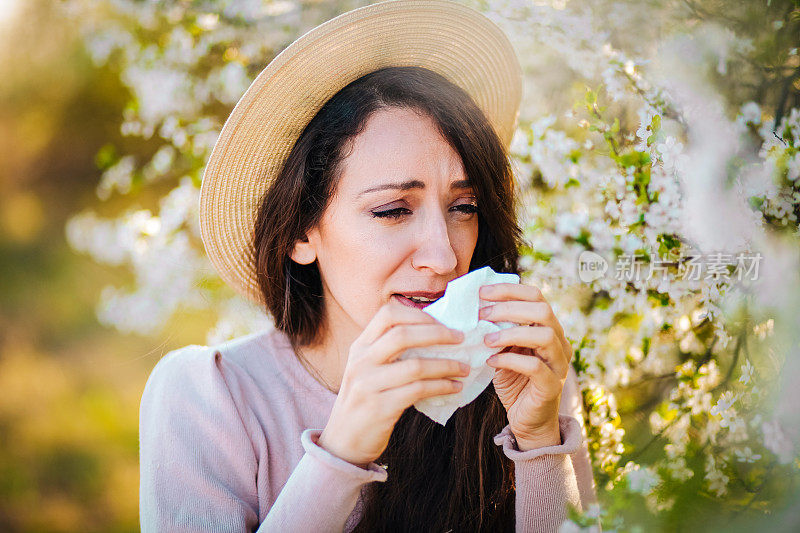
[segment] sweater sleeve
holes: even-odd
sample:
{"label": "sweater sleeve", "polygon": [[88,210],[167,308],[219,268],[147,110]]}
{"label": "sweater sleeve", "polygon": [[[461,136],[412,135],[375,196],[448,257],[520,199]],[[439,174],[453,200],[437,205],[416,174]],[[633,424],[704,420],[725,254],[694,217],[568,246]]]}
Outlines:
{"label": "sweater sleeve", "polygon": [[579,400],[579,394],[574,370],[570,368],[562,395],[559,422],[561,444],[523,451],[519,449],[508,424],[494,439],[495,444],[501,445],[506,456],[514,462],[516,483],[516,532],[557,532],[559,527],[566,518],[568,503],[584,511],[596,498],[587,445],[583,436],[582,419],[582,404]]}
{"label": "sweater sleeve", "polygon": [[305,453],[287,481],[262,524],[258,532],[301,532],[314,531],[339,533],[351,530],[353,526],[348,520],[358,501],[360,491],[364,484],[374,481],[386,481],[388,474],[385,469],[373,462],[369,463],[365,469],[339,458],[318,445],[322,429],[305,429],[300,436]]}
{"label": "sweater sleeve", "polygon": [[252,420],[252,414],[234,400],[236,378],[219,352],[211,348],[192,345],[170,352],[157,363],[146,383],[140,407],[140,523],[142,532],[250,532],[341,531],[354,508],[362,485],[370,481],[385,481],[388,472],[373,462],[363,469],[331,454],[315,443],[322,430],[304,430],[300,437],[305,453],[288,478],[277,498],[259,526],[259,495],[257,483],[259,460],[245,420]]}

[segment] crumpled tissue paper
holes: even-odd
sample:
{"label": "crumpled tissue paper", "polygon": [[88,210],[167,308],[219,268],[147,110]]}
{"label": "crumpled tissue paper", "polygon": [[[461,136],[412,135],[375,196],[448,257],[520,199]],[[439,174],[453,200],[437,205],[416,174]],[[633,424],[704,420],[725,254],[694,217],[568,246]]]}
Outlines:
{"label": "crumpled tissue paper", "polygon": [[407,349],[398,358],[399,360],[413,358],[441,358],[454,359],[470,365],[471,371],[468,377],[451,377],[463,383],[463,388],[457,393],[424,398],[413,404],[415,408],[440,424],[445,425],[447,421],[457,409],[473,401],[486,388],[493,378],[495,369],[485,363],[490,356],[504,349],[485,346],[483,339],[486,334],[517,325],[512,322],[495,322],[479,319],[479,308],[495,303],[480,298],[478,293],[481,286],[499,283],[520,283],[520,278],[517,274],[495,272],[491,267],[486,266],[450,281],[447,285],[444,296],[422,310],[448,327],[461,330],[464,334],[464,340],[459,344],[447,344]]}

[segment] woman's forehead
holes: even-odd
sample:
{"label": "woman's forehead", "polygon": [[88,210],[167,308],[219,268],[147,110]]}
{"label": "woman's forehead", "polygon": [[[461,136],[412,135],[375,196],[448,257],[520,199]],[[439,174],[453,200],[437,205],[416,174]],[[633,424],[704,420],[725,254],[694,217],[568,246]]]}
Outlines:
{"label": "woman's forehead", "polygon": [[350,196],[362,197],[384,189],[410,190],[414,189],[439,188],[448,191],[453,183],[457,182],[453,187],[463,189],[467,187],[462,161],[458,154],[441,135],[432,119],[409,110],[392,110],[379,110],[368,121],[363,131],[354,140],[351,149],[343,162],[340,186]]}

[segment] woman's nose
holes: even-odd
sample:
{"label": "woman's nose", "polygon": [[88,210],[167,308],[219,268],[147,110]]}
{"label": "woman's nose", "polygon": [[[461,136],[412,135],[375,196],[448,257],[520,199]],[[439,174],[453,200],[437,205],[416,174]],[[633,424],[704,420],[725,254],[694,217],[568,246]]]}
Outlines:
{"label": "woman's nose", "polygon": [[417,247],[415,252],[412,256],[412,266],[417,269],[429,268],[438,274],[447,274],[455,270],[457,263],[457,256],[451,242],[446,220],[443,215],[427,218],[417,234]]}

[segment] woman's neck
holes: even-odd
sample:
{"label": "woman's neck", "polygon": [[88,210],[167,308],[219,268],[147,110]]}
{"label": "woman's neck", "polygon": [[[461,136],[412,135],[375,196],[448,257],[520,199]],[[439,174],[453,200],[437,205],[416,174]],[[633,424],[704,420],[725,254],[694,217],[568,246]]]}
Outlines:
{"label": "woman's neck", "polygon": [[298,348],[299,360],[310,374],[323,386],[337,394],[340,388],[348,358],[351,341],[326,336],[323,342],[311,345],[305,345]]}

